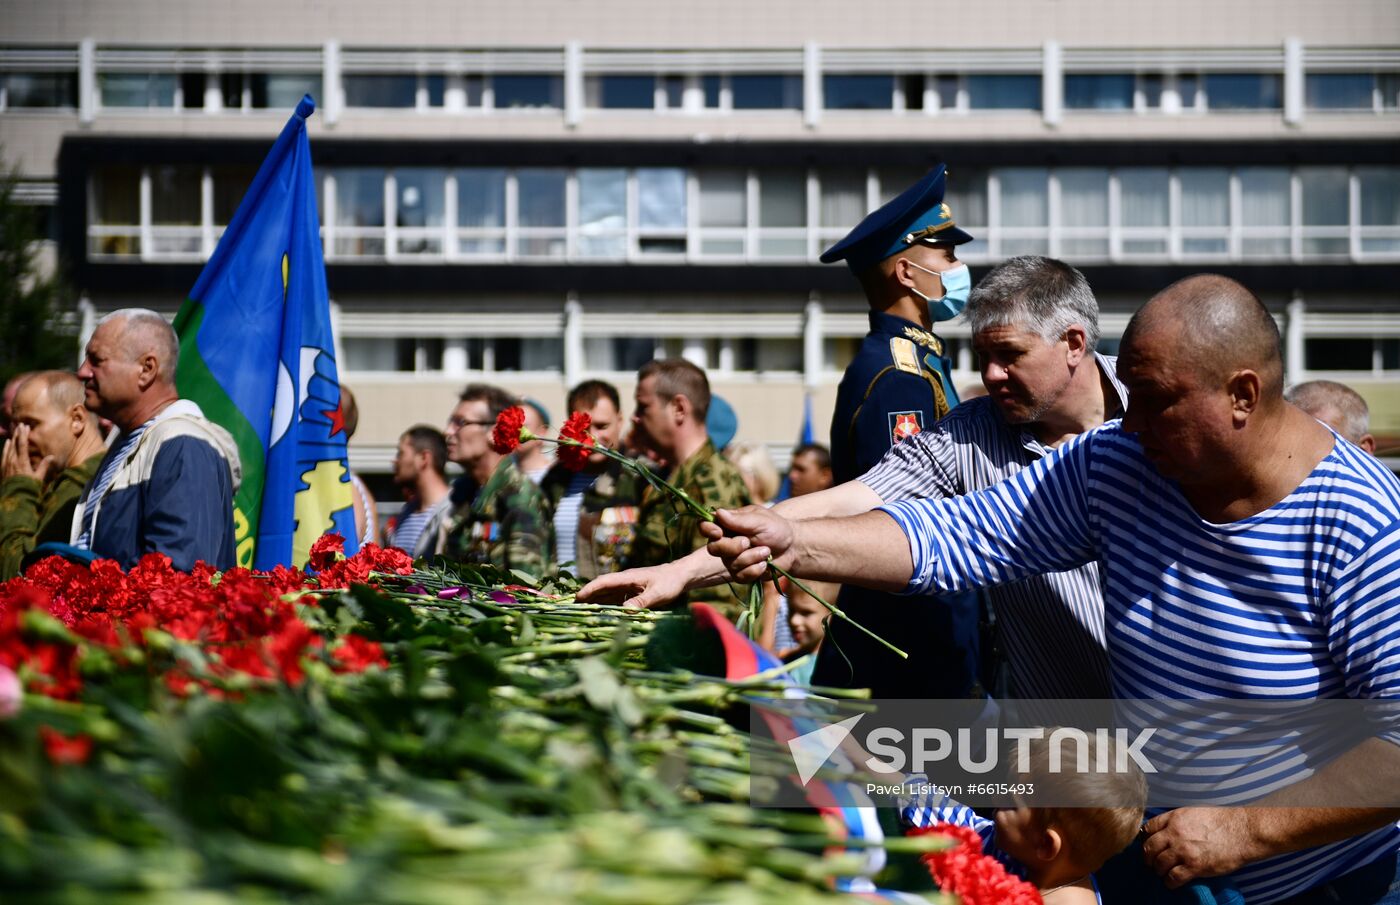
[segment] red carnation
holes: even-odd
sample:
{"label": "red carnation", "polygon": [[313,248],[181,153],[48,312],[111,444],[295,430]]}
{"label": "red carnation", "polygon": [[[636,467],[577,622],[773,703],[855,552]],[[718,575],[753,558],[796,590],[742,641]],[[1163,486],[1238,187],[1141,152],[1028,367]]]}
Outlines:
{"label": "red carnation", "polygon": [[336,672],[362,672],[370,667],[387,668],[388,663],[383,654],[382,646],[378,643],[351,633],[331,652],[336,664],[333,668]]}
{"label": "red carnation", "polygon": [[309,552],[309,565],[318,571],[326,570],[343,556],[345,538],[337,533],[327,533],[314,542]]}
{"label": "red carnation", "polygon": [[92,748],[92,740],[88,735],[80,734],[69,737],[47,725],[42,725],[39,730],[46,755],[53,764],[83,764],[89,759]]}
{"label": "red carnation", "polygon": [[522,406],[511,406],[500,413],[492,432],[491,441],[492,448],[498,453],[504,455],[513,452],[520,444],[524,427],[525,414]]}
{"label": "red carnation", "polygon": [[921,855],[920,859],[928,869],[932,878],[942,891],[954,893],[967,905],[1038,905],[1042,899],[1034,885],[1009,874],[1001,863],[983,853],[983,841],[973,828],[948,824],[910,829],[909,835],[939,834],[958,843],[955,847]]}
{"label": "red carnation", "polygon": [[[571,471],[581,471],[586,464],[594,446],[594,440],[590,432],[591,418],[587,412],[573,412],[568,418],[562,427],[559,434],[560,443],[557,452],[558,461]],[[573,445],[563,441],[573,441],[580,445]]]}

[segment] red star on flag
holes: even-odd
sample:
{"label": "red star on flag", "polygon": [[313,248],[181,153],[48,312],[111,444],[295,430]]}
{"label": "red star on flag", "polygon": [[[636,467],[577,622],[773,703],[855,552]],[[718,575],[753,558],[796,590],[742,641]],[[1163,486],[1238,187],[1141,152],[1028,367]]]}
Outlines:
{"label": "red star on flag", "polygon": [[333,436],[339,433],[344,433],[345,429],[345,420],[343,408],[343,402],[339,402],[335,410],[323,410],[321,413],[327,416],[331,423],[330,435]]}

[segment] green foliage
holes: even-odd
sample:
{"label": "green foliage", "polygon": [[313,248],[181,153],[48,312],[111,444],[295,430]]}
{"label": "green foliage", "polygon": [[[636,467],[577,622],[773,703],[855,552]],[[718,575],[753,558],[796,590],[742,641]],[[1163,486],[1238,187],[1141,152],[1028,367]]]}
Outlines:
{"label": "green foliage", "polygon": [[76,330],[74,324],[62,322],[62,314],[72,308],[71,295],[58,278],[41,278],[37,271],[36,244],[41,237],[33,207],[17,203],[14,198],[16,179],[13,174],[0,174],[0,386],[15,375],[30,370],[74,368],[77,360]]}

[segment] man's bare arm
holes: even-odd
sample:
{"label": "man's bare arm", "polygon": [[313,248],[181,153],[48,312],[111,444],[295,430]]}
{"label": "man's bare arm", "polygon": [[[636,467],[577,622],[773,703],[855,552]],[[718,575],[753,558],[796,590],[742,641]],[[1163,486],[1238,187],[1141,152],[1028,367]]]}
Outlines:
{"label": "man's bare arm", "polygon": [[[702,547],[684,557],[664,565],[627,570],[600,576],[583,587],[578,594],[579,601],[595,603],[620,603],[641,608],[649,608],[664,605],[691,589],[715,586],[732,580],[723,562]],[[804,519],[853,515],[869,511],[883,502],[873,490],[858,481],[851,481],[823,491],[783,501],[773,509],[789,519]]]}
{"label": "man's bare arm", "polygon": [[734,580],[751,583],[764,577],[770,555],[776,564],[801,577],[859,585],[877,590],[902,591],[908,586],[914,568],[907,537],[893,518],[877,510],[846,518],[791,521],[772,511],[750,507],[743,510],[717,512],[718,524],[706,523],[700,529],[711,541],[707,549],[724,562]]}

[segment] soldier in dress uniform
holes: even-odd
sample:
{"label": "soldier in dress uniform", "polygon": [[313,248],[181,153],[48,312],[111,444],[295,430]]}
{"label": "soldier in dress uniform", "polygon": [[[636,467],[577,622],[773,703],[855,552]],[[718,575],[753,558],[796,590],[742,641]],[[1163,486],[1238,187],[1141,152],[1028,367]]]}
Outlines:
{"label": "soldier in dress uniform", "polygon": [[[864,289],[870,308],[870,330],[840,382],[832,425],[831,448],[834,482],[838,484],[857,478],[875,465],[892,444],[926,429],[958,403],[944,341],[932,332],[933,322],[955,318],[966,304],[972,283],[966,266],[956,259],[955,247],[973,239],[956,226],[950,206],[943,201],[946,171],[941,164],[913,186],[871,214],[820,257],[825,264],[844,259]],[[840,620],[832,620],[814,672],[813,685],[871,688],[876,697],[954,698],[974,693],[978,666],[978,602],[975,593],[942,599],[940,605],[923,605],[904,597],[849,586],[841,592],[841,606],[852,618],[910,654],[905,661]]]}

